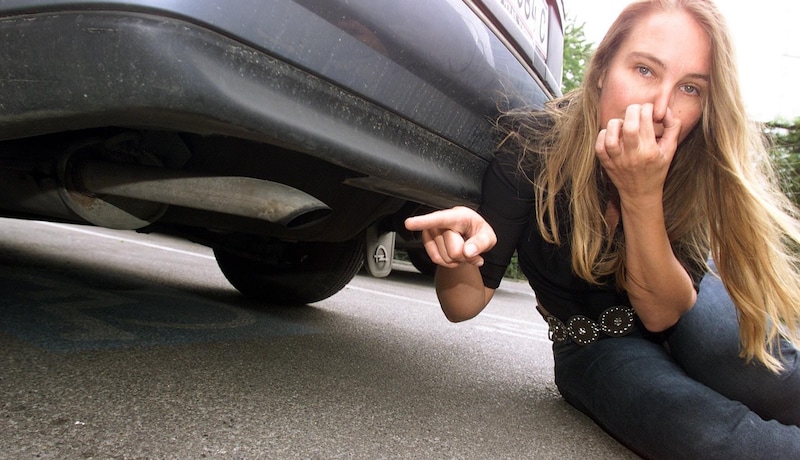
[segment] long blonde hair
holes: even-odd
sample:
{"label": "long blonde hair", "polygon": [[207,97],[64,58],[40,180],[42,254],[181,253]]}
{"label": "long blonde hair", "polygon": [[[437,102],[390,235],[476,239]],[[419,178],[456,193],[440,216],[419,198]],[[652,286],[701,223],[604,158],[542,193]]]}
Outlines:
{"label": "long blonde hair", "polygon": [[761,128],[748,120],[740,92],[733,46],[725,21],[712,2],[705,0],[651,0],[631,4],[621,13],[597,48],[589,64],[581,87],[549,105],[548,117],[555,124],[544,129],[533,112],[515,120],[515,130],[508,135],[543,166],[535,180],[538,226],[547,241],[561,245],[558,226],[557,197],[565,194],[570,204],[572,267],[578,276],[594,284],[612,274],[621,290],[626,287],[624,238],[613,245],[608,237],[609,226],[603,211],[608,200],[608,184],[593,150],[599,128],[598,113],[600,91],[598,84],[615,54],[637,23],[653,12],[680,9],[692,15],[710,36],[712,47],[710,83],[701,121],[678,147],[665,183],[663,202],[668,235],[676,256],[690,265],[687,270],[703,267],[710,251],[721,277],[737,308],[744,357],[749,361],[755,359],[777,372],[782,367],[774,356],[778,338],[783,335],[797,345],[800,322],[800,282],[796,252],[800,244],[800,229],[795,208],[779,190]]}

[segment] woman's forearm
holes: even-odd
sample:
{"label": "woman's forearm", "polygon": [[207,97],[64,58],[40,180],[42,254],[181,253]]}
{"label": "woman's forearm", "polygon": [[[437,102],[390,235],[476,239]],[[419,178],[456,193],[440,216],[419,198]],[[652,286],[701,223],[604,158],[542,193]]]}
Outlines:
{"label": "woman's forearm", "polygon": [[650,209],[623,207],[626,255],[627,289],[632,305],[648,330],[655,331],[665,330],[675,324],[683,313],[692,307],[696,299],[696,294],[691,278],[675,256],[670,245],[663,218],[663,210],[659,202]]}
{"label": "woman's forearm", "polygon": [[436,291],[443,311],[448,320],[455,322],[471,319],[481,312],[492,298],[494,290],[484,286],[479,268],[475,265],[463,263],[454,268],[438,267],[435,279]]}

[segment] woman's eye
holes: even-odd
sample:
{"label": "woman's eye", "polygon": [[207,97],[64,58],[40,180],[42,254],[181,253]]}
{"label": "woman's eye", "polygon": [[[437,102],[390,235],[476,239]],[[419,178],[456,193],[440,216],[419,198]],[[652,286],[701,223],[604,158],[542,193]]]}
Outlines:
{"label": "woman's eye", "polygon": [[652,72],[651,71],[648,67],[644,66],[639,66],[638,65],[637,70],[640,75],[647,76],[651,75]]}
{"label": "woman's eye", "polygon": [[696,87],[692,85],[683,85],[682,90],[686,93],[690,95],[698,95],[700,94],[700,90]]}

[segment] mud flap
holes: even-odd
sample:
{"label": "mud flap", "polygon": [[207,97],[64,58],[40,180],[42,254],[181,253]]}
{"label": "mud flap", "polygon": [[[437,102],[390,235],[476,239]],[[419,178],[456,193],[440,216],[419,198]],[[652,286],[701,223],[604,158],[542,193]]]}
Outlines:
{"label": "mud flap", "polygon": [[391,271],[394,254],[395,240],[395,232],[387,232],[379,233],[377,225],[372,225],[366,230],[365,239],[365,255],[364,266],[369,274],[374,277],[387,277]]}

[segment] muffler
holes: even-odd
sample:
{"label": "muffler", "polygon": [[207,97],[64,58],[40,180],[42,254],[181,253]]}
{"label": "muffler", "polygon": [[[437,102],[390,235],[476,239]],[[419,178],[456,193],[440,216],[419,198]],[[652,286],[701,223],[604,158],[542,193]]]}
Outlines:
{"label": "muffler", "polygon": [[[115,208],[110,214],[126,211],[115,204],[115,198],[178,206],[252,218],[279,224],[288,228],[299,228],[318,222],[328,216],[332,211],[327,205],[314,197],[293,187],[270,181],[247,177],[233,176],[214,176],[153,166],[82,159],[69,162],[64,173],[64,181],[71,208],[86,219],[87,212],[94,214],[94,209],[103,208],[102,222],[96,224],[114,228],[135,226],[139,220],[145,225],[164,213],[164,209],[153,209],[148,211],[149,216],[144,218],[139,215],[133,215],[129,222],[125,217],[113,216],[111,222],[106,222],[109,208]],[[85,195],[76,200],[76,192]],[[94,200],[101,200],[100,206]]]}

